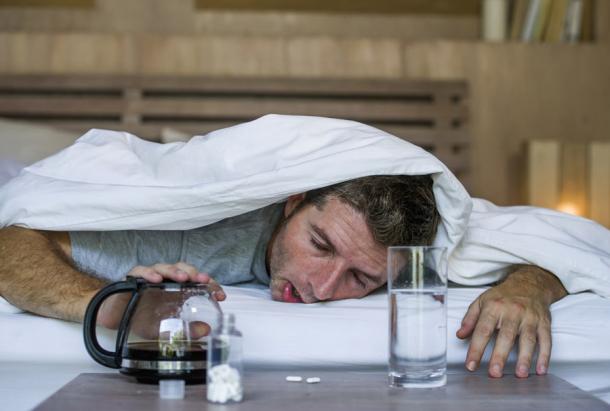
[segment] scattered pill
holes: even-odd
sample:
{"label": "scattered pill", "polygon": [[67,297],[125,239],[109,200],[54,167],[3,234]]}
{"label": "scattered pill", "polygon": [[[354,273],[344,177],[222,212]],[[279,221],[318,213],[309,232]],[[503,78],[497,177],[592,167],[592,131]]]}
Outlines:
{"label": "scattered pill", "polygon": [[300,382],[304,379],[300,376],[287,376],[286,379],[286,381],[291,382]]}
{"label": "scattered pill", "polygon": [[309,377],[311,378],[307,378],[306,381],[307,383],[312,384],[318,383],[322,380],[318,377]]}

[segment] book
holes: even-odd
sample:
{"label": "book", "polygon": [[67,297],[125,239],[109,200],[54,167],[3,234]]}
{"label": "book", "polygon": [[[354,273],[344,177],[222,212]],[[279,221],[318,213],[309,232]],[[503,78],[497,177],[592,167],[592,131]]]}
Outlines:
{"label": "book", "polygon": [[524,24],[528,10],[529,0],[515,0],[513,3],[512,12],[510,36],[510,40],[520,40],[523,29]]}
{"label": "book", "polygon": [[580,38],[582,18],[583,0],[570,0],[568,7],[564,28],[562,32],[562,41],[569,42],[578,42]]}
{"label": "book", "polygon": [[560,42],[563,29],[567,13],[568,5],[570,0],[553,0],[548,21],[547,27],[543,37],[545,41],[550,42]]}
{"label": "book", "polygon": [[540,7],[541,0],[530,0],[528,6],[526,15],[521,35],[521,40],[528,42],[533,41],[534,29]]}
{"label": "book", "polygon": [[583,0],[582,17],[582,24],[580,37],[581,41],[586,42],[590,42],[594,40],[594,36],[595,6],[595,0]]}
{"label": "book", "polygon": [[483,9],[482,15],[483,19],[482,24],[482,36],[484,40],[491,41],[504,41],[506,38],[506,28],[508,9],[508,4],[507,0],[484,0],[483,5],[482,3]]}
{"label": "book", "polygon": [[535,21],[532,33],[532,41],[539,41],[543,40],[543,35],[547,26],[548,18],[551,6],[552,5],[551,0],[539,0],[539,6]]}

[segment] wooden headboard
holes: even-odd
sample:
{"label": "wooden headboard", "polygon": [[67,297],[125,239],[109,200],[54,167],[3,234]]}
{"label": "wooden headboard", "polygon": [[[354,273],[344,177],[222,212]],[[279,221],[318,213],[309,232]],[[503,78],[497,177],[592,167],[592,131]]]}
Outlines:
{"label": "wooden headboard", "polygon": [[210,131],[253,119],[268,113],[324,116],[356,120],[376,127],[423,147],[437,156],[468,186],[469,157],[469,137],[467,129],[467,86],[464,82],[446,81],[367,80],[349,80],[189,77],[96,76],[57,75],[0,75],[0,117],[44,123],[84,133],[91,128],[103,128],[128,131],[147,139],[159,141],[164,128],[169,127],[189,134],[204,134]]}

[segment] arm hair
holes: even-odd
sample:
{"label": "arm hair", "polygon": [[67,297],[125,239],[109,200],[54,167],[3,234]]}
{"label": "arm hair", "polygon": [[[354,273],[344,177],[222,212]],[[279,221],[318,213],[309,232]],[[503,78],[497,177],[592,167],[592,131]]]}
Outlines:
{"label": "arm hair", "polygon": [[69,256],[64,253],[57,242],[44,232],[14,226],[0,229],[0,296],[19,308],[39,315],[78,322],[82,322],[89,300],[107,283],[78,270]]}

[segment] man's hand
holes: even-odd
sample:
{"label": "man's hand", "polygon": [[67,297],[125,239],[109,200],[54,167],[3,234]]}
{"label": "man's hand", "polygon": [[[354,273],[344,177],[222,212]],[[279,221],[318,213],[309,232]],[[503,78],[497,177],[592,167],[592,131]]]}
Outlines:
{"label": "man's hand", "polygon": [[[194,267],[188,264],[179,262],[175,264],[156,264],[152,266],[136,266],[127,274],[129,276],[142,278],[152,283],[160,283],[165,279],[169,279],[178,282],[191,282],[207,284],[213,296],[216,301],[222,301],[226,299],[226,295],[219,284],[206,273],[201,273]],[[108,297],[103,303],[98,313],[97,324],[98,324],[110,329],[115,329],[118,327],[131,295],[130,293],[120,293]]]}
{"label": "man's hand", "polygon": [[471,371],[477,370],[487,343],[498,329],[495,346],[490,360],[488,372],[490,377],[501,377],[508,356],[518,336],[519,350],[515,373],[517,377],[528,377],[531,361],[538,342],[539,351],[536,367],[536,374],[541,375],[547,372],[551,350],[551,316],[548,306],[567,295],[566,290],[554,275],[540,268],[532,266],[517,266],[516,270],[509,275],[502,283],[482,293],[470,306],[462,321],[461,327],[457,332],[457,337],[463,339],[472,336],[466,360],[466,368]]}
{"label": "man's hand", "polygon": [[127,274],[129,276],[142,278],[152,283],[160,283],[165,279],[169,279],[178,282],[184,282],[188,281],[196,283],[207,284],[214,298],[218,301],[222,301],[226,299],[226,295],[219,284],[206,273],[200,273],[194,266],[181,262],[173,264],[156,264],[152,266],[136,266]]}

